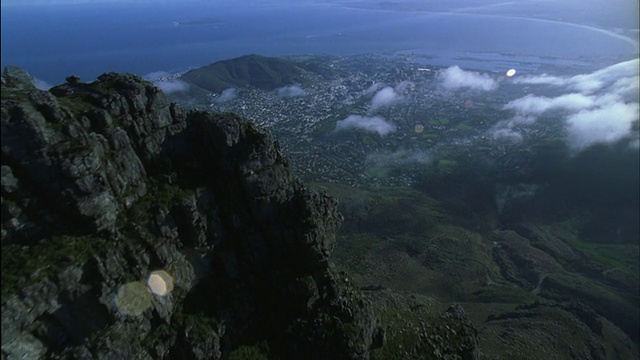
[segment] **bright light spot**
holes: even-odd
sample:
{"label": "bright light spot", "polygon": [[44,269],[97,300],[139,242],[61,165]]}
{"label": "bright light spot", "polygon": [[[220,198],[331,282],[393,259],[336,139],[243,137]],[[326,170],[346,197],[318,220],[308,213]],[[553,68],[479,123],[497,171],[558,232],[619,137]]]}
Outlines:
{"label": "bright light spot", "polygon": [[422,133],[424,130],[424,126],[420,124],[419,124],[415,126],[414,131],[417,133]]}
{"label": "bright light spot", "polygon": [[141,281],[127,283],[121,286],[115,298],[115,304],[119,312],[123,314],[136,316],[142,314],[145,310],[151,306],[152,300],[152,296],[147,286]]}
{"label": "bright light spot", "polygon": [[174,284],[173,278],[166,271],[162,270],[158,270],[151,273],[147,281],[147,284],[150,290],[155,294],[160,296],[164,296],[168,294],[173,290]]}
{"label": "bright light spot", "polygon": [[506,74],[507,77],[511,77],[515,75],[516,74],[516,70],[515,69],[511,69],[507,71]]}

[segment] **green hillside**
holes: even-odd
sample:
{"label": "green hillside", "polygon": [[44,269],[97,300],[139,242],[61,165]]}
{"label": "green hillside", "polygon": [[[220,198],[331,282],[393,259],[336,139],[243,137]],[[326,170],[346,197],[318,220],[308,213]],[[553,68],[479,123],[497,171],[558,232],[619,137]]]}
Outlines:
{"label": "green hillside", "polygon": [[252,55],[248,55],[237,58],[220,61],[188,72],[180,78],[185,81],[206,90],[219,93],[227,88],[252,86],[264,90],[270,90],[284,86],[302,82],[305,75],[312,73],[293,62],[284,59]]}

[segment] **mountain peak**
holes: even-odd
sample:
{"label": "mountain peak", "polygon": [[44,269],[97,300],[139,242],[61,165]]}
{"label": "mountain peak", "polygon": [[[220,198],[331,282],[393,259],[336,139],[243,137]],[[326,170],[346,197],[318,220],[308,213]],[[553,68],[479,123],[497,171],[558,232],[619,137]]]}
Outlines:
{"label": "mountain peak", "polygon": [[217,359],[256,343],[250,349],[282,358],[311,358],[366,359],[373,348],[381,345],[385,332],[362,294],[346,281],[347,277],[328,266],[336,231],[342,219],[333,198],[308,190],[291,172],[275,141],[237,115],[190,112],[186,115],[151,84],[134,75],[107,73],[91,83],[68,82],[46,91],[14,85],[26,83],[26,72],[8,69],[2,83],[2,346],[7,358],[71,357],[75,358],[155,358]]}
{"label": "mountain peak", "polygon": [[230,87],[253,87],[265,90],[271,90],[285,86],[303,82],[306,75],[312,73],[300,65],[288,60],[284,59],[251,54],[232,59],[220,61],[188,72],[180,78],[185,81],[206,90],[218,93]]}

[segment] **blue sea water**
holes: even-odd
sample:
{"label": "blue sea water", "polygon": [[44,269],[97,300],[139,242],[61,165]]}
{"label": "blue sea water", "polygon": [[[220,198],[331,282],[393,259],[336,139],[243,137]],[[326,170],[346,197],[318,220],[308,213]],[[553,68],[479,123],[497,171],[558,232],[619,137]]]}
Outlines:
{"label": "blue sea water", "polygon": [[592,29],[561,23],[505,17],[421,12],[416,13],[346,8],[339,6],[313,4],[277,6],[269,5],[236,6],[231,3],[199,2],[147,3],[115,3],[36,6],[2,6],[1,64],[21,66],[40,79],[50,83],[58,83],[73,73],[88,81],[107,71],[131,72],[142,75],[157,71],[178,72],[228,58],[253,53],[272,56],[298,54],[333,54],[340,55],[377,52],[421,51],[431,63],[438,65],[452,65],[456,63],[473,67],[469,54],[483,53],[476,65],[487,70],[496,65],[485,54],[496,54],[503,65],[505,54],[524,58],[549,57],[577,65],[594,60],[637,57],[638,47],[627,40]]}

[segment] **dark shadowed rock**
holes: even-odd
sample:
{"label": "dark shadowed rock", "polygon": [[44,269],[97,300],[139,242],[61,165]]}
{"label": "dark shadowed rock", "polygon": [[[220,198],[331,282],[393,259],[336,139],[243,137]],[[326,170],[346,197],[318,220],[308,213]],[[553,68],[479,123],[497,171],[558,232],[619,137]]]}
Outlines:
{"label": "dark shadowed rock", "polygon": [[[185,113],[154,86],[134,75],[109,73],[88,84],[72,79],[47,91],[36,90],[29,75],[13,67],[2,74],[2,358],[137,359],[208,359],[269,357],[283,359],[368,359],[387,342],[390,333],[374,310],[375,305],[350,280],[348,274],[336,271],[329,261],[335,242],[335,233],[342,221],[335,199],[309,190],[293,175],[275,140],[235,114]],[[417,334],[412,354],[417,356],[425,349],[449,358],[476,359],[477,334],[459,307],[444,314],[440,324],[432,327],[420,319],[408,334]]]}
{"label": "dark shadowed rock", "polygon": [[[367,359],[371,349],[384,343],[384,332],[368,301],[328,265],[336,231],[342,220],[334,199],[310,191],[292,174],[275,141],[234,114],[185,113],[154,86],[133,75],[107,73],[91,84],[73,80],[46,91],[36,90],[28,73],[11,67],[2,76],[2,358],[199,359],[220,359],[239,348],[267,352],[282,359]],[[164,270],[173,287],[169,295],[153,295],[145,284],[154,270]]]}

